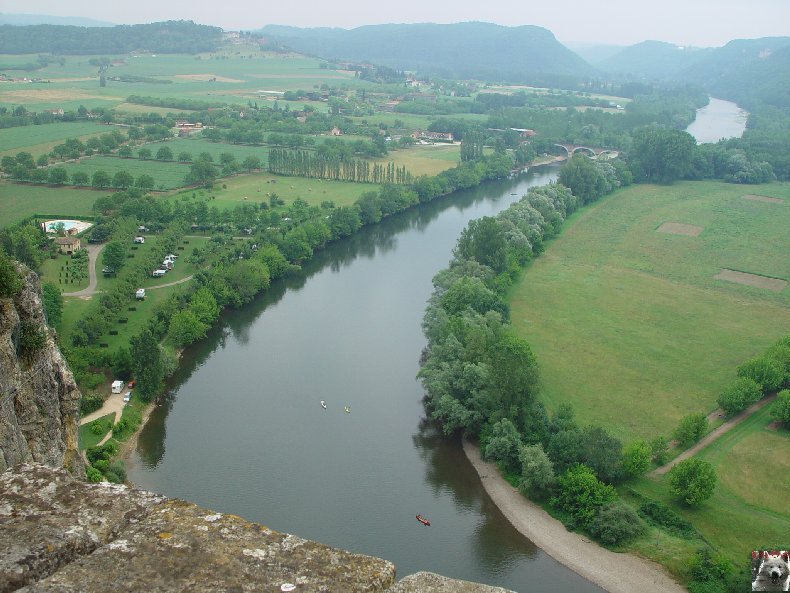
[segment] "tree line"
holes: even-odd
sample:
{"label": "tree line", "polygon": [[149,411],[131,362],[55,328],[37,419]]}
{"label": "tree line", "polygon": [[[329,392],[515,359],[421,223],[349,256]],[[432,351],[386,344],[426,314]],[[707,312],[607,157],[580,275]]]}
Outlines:
{"label": "tree line", "polygon": [[384,183],[404,185],[412,183],[413,179],[412,175],[407,171],[405,166],[397,167],[392,161],[386,164],[374,163],[361,159],[344,159],[334,154],[324,154],[316,152],[281,149],[270,149],[268,159],[268,169],[270,173],[282,175],[378,184]]}

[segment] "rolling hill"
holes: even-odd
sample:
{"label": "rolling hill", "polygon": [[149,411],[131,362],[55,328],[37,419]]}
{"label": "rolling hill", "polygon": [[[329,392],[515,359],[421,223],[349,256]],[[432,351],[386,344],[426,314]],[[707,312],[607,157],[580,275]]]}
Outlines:
{"label": "rolling hill", "polygon": [[551,31],[535,26],[507,27],[489,23],[474,22],[451,24],[390,24],[365,26],[353,29],[320,28],[304,29],[269,24],[258,32],[271,41],[285,45],[297,51],[327,58],[373,63],[401,70],[416,71],[423,74],[451,78],[467,78],[539,84],[555,80],[584,78],[595,74],[595,70],[580,57],[557,41]]}

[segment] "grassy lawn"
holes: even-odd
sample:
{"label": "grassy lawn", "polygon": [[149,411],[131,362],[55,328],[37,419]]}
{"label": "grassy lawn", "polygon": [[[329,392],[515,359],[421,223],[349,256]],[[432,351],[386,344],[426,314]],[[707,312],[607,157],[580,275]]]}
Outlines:
{"label": "grassy lawn", "polygon": [[[108,432],[112,429],[114,418],[114,413],[110,413],[97,419],[92,422],[81,425],[79,429],[78,440],[80,450],[84,450],[90,447],[96,446]],[[93,433],[91,426],[97,423],[104,429],[101,433],[97,435]]]}
{"label": "grassy lawn", "polygon": [[[669,434],[684,414],[714,410],[719,392],[735,375],[735,366],[756,355],[787,332],[790,322],[790,288],[777,292],[712,279],[724,267],[790,280],[790,235],[790,184],[776,184],[754,188],[711,182],[690,182],[667,186],[636,186],[619,191],[571,218],[563,232],[531,266],[511,293],[511,315],[514,328],[531,343],[541,367],[544,398],[550,409],[565,401],[574,404],[580,424],[601,424],[625,440]],[[697,238],[656,232],[663,222],[680,222],[704,227]],[[744,194],[762,194],[786,198],[784,205],[743,200]]]}
{"label": "grassy lawn", "polygon": [[87,259],[77,261],[66,255],[58,254],[56,259],[46,259],[42,264],[39,272],[42,282],[50,282],[56,285],[64,292],[74,292],[87,288],[89,281]]}
{"label": "grassy lawn", "polygon": [[[695,525],[702,535],[733,560],[740,567],[752,550],[760,546],[784,541],[790,528],[790,518],[786,511],[787,473],[790,456],[790,433],[773,431],[767,428],[772,419],[767,406],[703,450],[697,457],[713,463],[719,479],[713,497],[695,509],[673,501],[668,495],[668,479],[666,475],[659,480],[644,478],[635,483],[634,489],[641,494],[665,502]],[[767,451],[771,461],[767,464],[756,461],[766,457]]]}
{"label": "grassy lawn", "polygon": [[[138,333],[150,317],[151,312],[156,304],[165,300],[175,291],[183,289],[188,283],[168,287],[151,289],[165,284],[183,279],[199,270],[194,265],[186,261],[193,247],[204,244],[209,238],[192,238],[184,239],[184,250],[177,252],[180,256],[172,271],[161,278],[148,277],[139,283],[139,287],[147,289],[146,298],[142,301],[130,300],[125,309],[118,317],[126,317],[128,321],[124,323],[117,321],[111,326],[111,331],[116,331],[117,335],[106,334],[100,339],[100,343],[106,343],[111,351],[120,346],[128,346],[130,338]],[[63,319],[58,330],[64,343],[68,344],[76,322],[87,313],[97,295],[90,297],[65,297]],[[129,251],[136,257],[128,259],[130,263],[156,249],[156,236],[148,235],[144,245],[139,245],[137,250]],[[118,282],[118,277],[106,277],[99,273],[97,281],[97,291],[111,290]],[[77,290],[69,285],[68,291]],[[97,267],[101,269],[101,260]]]}
{"label": "grassy lawn", "polygon": [[0,226],[6,226],[14,224],[34,214],[62,214],[76,217],[92,214],[92,206],[96,199],[109,193],[104,191],[63,187],[59,188],[48,186],[17,184],[6,182],[0,182]]}

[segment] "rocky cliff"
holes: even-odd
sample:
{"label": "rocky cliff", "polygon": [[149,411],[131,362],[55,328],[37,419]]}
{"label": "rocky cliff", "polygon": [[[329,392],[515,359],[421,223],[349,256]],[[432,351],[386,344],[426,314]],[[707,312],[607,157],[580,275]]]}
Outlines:
{"label": "rocky cliff", "polygon": [[53,332],[46,326],[43,309],[40,283],[37,274],[19,265],[18,269],[24,280],[21,292],[13,298],[0,298],[0,472],[18,463],[35,461],[52,467],[64,467],[77,475],[83,475],[83,462],[78,450],[78,430],[80,393],[70,370],[55,342]]}

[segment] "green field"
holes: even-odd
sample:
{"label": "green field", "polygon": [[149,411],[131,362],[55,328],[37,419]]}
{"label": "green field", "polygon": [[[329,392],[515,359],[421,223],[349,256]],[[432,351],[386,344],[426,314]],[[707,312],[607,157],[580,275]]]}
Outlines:
{"label": "green field", "polygon": [[165,145],[171,149],[176,158],[180,152],[189,152],[195,160],[201,152],[207,152],[211,155],[215,163],[219,163],[220,154],[225,153],[232,154],[240,164],[247,156],[255,156],[261,159],[265,167],[268,157],[268,147],[253,146],[219,143],[196,137],[198,138],[179,138],[160,143],[150,144],[146,146],[155,154],[160,147]]}
{"label": "green field", "polygon": [[383,158],[376,161],[385,164],[391,160],[398,167],[405,165],[407,170],[416,177],[422,175],[434,176],[445,170],[456,166],[460,161],[460,145],[434,144],[436,145],[419,145],[393,151]]}
{"label": "green field", "polygon": [[92,206],[96,199],[109,193],[108,191],[84,189],[59,188],[44,186],[0,182],[0,226],[8,226],[16,223],[34,214],[60,214],[73,216],[92,215]]}
{"label": "green field", "polygon": [[[790,280],[790,185],[741,186],[712,182],[686,182],[668,186],[635,186],[621,190],[571,217],[562,233],[528,269],[511,294],[512,326],[532,344],[541,368],[544,399],[551,410],[562,402],[572,402],[581,424],[601,424],[625,440],[669,434],[684,414],[714,410],[720,389],[735,377],[735,367],[790,331],[790,287],[778,292],[712,279],[723,267]],[[686,223],[704,228],[696,237],[655,232],[664,222]],[[786,199],[783,204],[746,201],[744,194],[762,194]]]}
{"label": "green field", "polygon": [[[70,176],[77,171],[86,172],[90,178],[96,171],[103,170],[112,177],[119,171],[127,171],[136,179],[143,174],[151,175],[155,181],[155,189],[172,189],[186,185],[184,179],[189,170],[188,165],[183,163],[159,161],[153,159],[145,160],[134,158],[123,158],[104,156],[96,156],[87,158],[83,158],[76,162],[70,162],[57,165],[64,167]],[[151,150],[155,153],[158,145],[150,145]]]}
{"label": "green field", "polygon": [[0,157],[8,155],[12,156],[21,151],[31,152],[34,157],[47,152],[56,144],[62,143],[66,138],[85,138],[110,132],[113,128],[93,122],[64,122],[57,123],[0,129]]}
{"label": "green field", "polygon": [[[650,498],[663,501],[694,524],[702,535],[740,568],[752,549],[784,541],[790,528],[790,517],[786,511],[787,473],[790,456],[790,434],[787,430],[777,431],[768,429],[771,419],[767,406],[730,431],[699,453],[697,457],[713,464],[719,479],[713,497],[696,508],[690,508],[673,500],[668,493],[668,478],[666,474],[659,479],[643,478],[632,485],[635,491]],[[649,553],[659,552],[658,557],[663,557],[662,550],[655,550],[654,542],[646,541],[641,544],[642,551]],[[771,470],[759,459],[765,459],[767,454],[770,458]]]}
{"label": "green field", "polygon": [[173,199],[194,193],[201,199],[207,199],[210,207],[216,207],[221,210],[244,204],[258,204],[262,202],[269,203],[270,195],[275,193],[289,205],[297,198],[301,198],[312,205],[319,205],[324,201],[332,201],[337,207],[351,205],[364,193],[370,191],[378,191],[379,185],[372,184],[279,176],[266,173],[244,174],[218,181],[212,190],[187,190],[178,194]]}

